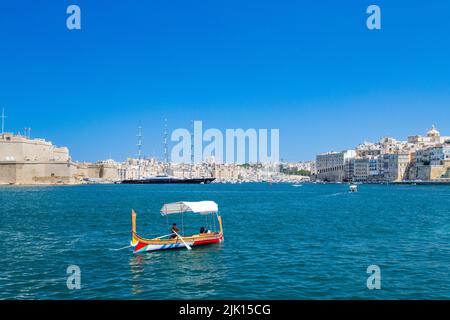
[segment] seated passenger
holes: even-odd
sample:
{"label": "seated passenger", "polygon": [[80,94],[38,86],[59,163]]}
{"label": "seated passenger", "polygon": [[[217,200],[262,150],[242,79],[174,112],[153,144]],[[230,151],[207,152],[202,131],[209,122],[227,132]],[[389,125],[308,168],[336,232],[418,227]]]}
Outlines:
{"label": "seated passenger", "polygon": [[175,222],[172,226],[171,233],[172,231],[172,235],[171,237],[172,239],[177,238],[177,234],[175,233],[179,233],[180,230],[177,227],[176,223]]}

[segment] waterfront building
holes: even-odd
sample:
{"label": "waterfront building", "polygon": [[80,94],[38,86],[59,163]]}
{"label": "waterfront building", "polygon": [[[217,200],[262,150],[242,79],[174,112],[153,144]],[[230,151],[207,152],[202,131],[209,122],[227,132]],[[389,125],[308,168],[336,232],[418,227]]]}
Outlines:
{"label": "waterfront building", "polygon": [[354,169],[352,179],[352,181],[357,182],[367,182],[369,175],[369,158],[365,157],[366,158],[358,158],[354,159]]}
{"label": "waterfront building", "polygon": [[430,164],[433,165],[443,165],[445,161],[450,161],[450,143],[447,143],[429,148],[430,159]]}
{"label": "waterfront building", "polygon": [[352,177],[353,171],[353,161],[356,154],[355,150],[347,150],[340,152],[330,152],[317,155],[316,160],[317,179],[322,181],[331,182],[336,182],[349,181]]}
{"label": "waterfront building", "polygon": [[450,141],[443,144],[440,144],[419,150],[415,154],[415,160],[409,170],[408,175],[408,180],[435,180],[448,179],[448,175],[450,168]]}
{"label": "waterfront building", "polygon": [[442,136],[434,125],[427,132],[426,136],[417,135],[409,136],[407,141],[403,141],[390,137],[381,138],[377,143],[364,142],[355,148],[355,157],[347,160],[344,167],[341,162],[339,167],[339,154],[333,152],[320,155],[317,156],[317,179],[327,181],[345,181],[347,168],[351,174],[349,179],[358,182],[373,182],[411,180],[435,180],[444,179],[448,173],[450,160],[449,150],[450,142],[450,136]]}
{"label": "waterfront building", "polygon": [[354,169],[353,174],[352,181],[357,182],[378,182],[383,181],[383,158],[380,156],[365,156],[367,157],[354,158]]}
{"label": "waterfront building", "polygon": [[391,181],[389,182],[399,181],[403,180],[406,171],[410,163],[411,158],[409,153],[393,153],[389,154],[382,154],[383,162],[383,177],[385,181]]}
{"label": "waterfront building", "polygon": [[374,156],[369,158],[369,176],[380,176],[382,173],[382,160],[381,156]]}

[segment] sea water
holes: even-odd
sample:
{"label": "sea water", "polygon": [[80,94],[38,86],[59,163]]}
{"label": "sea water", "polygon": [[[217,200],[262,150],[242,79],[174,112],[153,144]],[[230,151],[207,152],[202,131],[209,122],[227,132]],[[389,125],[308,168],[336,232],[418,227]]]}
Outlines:
{"label": "sea water", "polygon": [[[434,299],[450,299],[450,186],[421,186],[359,185],[359,193],[348,193],[348,184],[324,185],[306,184],[296,188],[288,184],[213,184],[209,185],[101,185],[0,188],[0,299]],[[185,228],[185,233],[194,232],[209,222],[204,218],[192,215],[161,217],[158,211],[165,202],[212,200],[217,202],[223,218],[225,241],[221,244],[195,248],[135,255],[128,246],[131,239],[131,208],[136,209],[138,233],[146,238],[168,234],[172,222]],[[374,265],[381,269],[380,290],[368,290],[368,267]],[[81,289],[70,290],[67,284],[69,266],[79,266]]]}

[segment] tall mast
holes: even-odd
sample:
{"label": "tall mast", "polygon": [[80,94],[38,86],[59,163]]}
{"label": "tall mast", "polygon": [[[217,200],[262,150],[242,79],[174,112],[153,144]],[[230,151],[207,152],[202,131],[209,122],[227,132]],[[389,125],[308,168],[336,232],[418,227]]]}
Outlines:
{"label": "tall mast", "polygon": [[164,174],[167,174],[167,169],[169,165],[168,152],[168,138],[167,123],[167,119],[165,119],[164,122],[164,146],[163,144],[164,150]]}
{"label": "tall mast", "polygon": [[194,156],[194,122],[192,119],[191,124],[191,158],[190,169],[189,173],[191,180],[193,176]]}
{"label": "tall mast", "polygon": [[138,145],[137,143],[138,149],[138,179],[142,178],[141,177],[141,168],[142,150],[142,128],[140,125],[138,128],[138,135],[137,133],[138,141]]}
{"label": "tall mast", "polygon": [[164,160],[165,164],[168,164],[168,140],[167,123],[167,119],[165,119],[164,128]]}
{"label": "tall mast", "polygon": [[4,131],[4,126],[5,118],[7,118],[7,116],[5,116],[5,110],[6,109],[2,108],[2,117],[1,115],[2,121],[1,132],[3,135]]}

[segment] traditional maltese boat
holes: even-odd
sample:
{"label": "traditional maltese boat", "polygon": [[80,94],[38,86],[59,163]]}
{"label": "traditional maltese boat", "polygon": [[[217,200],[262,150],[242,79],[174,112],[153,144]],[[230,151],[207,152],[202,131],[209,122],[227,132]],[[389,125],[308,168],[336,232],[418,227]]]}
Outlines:
{"label": "traditional maltese boat", "polygon": [[181,202],[166,204],[161,208],[160,212],[162,216],[166,216],[177,214],[183,215],[187,213],[195,214],[205,216],[209,222],[209,230],[202,227],[199,233],[188,236],[184,236],[184,225],[179,233],[172,229],[172,233],[167,235],[151,239],[146,239],[140,236],[136,232],[136,212],[132,209],[132,238],[131,245],[134,249],[134,253],[141,253],[154,251],[176,249],[185,248],[189,250],[193,247],[223,242],[223,235],[222,220],[218,210],[218,205],[212,201],[202,201],[200,202]]}

